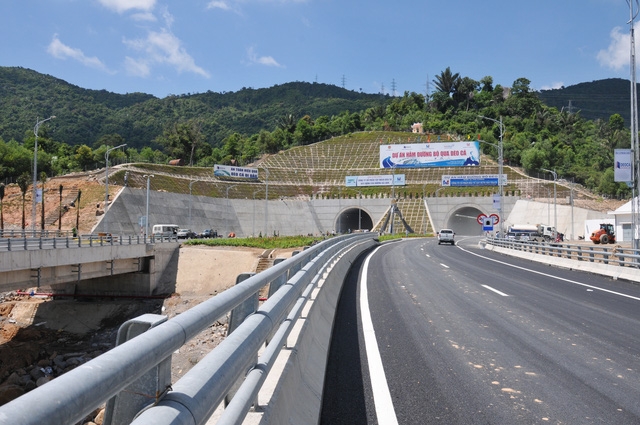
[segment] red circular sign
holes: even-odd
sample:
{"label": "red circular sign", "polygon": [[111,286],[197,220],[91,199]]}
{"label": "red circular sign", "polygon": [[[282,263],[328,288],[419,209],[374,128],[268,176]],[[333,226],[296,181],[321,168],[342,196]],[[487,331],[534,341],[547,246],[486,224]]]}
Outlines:
{"label": "red circular sign", "polygon": [[488,217],[484,214],[480,214],[477,216],[477,220],[478,224],[483,225],[484,223],[484,219]]}
{"label": "red circular sign", "polygon": [[500,222],[500,218],[496,213],[492,214],[488,217],[492,218],[494,226]]}

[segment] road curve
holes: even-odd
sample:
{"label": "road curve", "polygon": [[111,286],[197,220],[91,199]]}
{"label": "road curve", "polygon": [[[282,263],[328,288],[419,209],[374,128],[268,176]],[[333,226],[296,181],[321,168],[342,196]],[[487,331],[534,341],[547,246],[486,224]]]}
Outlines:
{"label": "road curve", "polygon": [[[388,419],[380,420],[379,372],[370,366],[376,362],[366,348],[366,333],[362,331],[363,316],[370,315],[392,407],[393,415],[398,424],[412,424],[601,423],[634,424],[640,423],[640,300],[640,288],[635,284],[551,267],[481,250],[477,238],[458,241],[457,246],[438,246],[435,239],[415,239],[385,244],[372,255],[365,268],[366,256],[355,262],[346,282],[337,312],[323,398],[322,424],[389,423]],[[367,294],[369,313],[363,313],[359,298],[362,292]],[[366,292],[361,286],[364,272],[366,276]]]}

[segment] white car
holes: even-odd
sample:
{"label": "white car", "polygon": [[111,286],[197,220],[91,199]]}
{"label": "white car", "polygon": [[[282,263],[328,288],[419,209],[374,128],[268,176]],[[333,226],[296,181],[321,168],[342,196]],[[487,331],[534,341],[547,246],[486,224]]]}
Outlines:
{"label": "white car", "polygon": [[449,243],[452,245],[456,244],[454,239],[455,233],[450,229],[441,229],[438,233],[438,243],[439,245],[443,243]]}

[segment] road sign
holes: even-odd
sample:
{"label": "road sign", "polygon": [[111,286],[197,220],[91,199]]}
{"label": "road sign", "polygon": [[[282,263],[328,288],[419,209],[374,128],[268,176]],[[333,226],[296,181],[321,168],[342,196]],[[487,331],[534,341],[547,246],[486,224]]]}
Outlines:
{"label": "road sign", "polygon": [[486,215],[481,213],[477,216],[477,220],[478,224],[483,225],[484,221],[485,217],[486,219],[487,217]]}
{"label": "road sign", "polygon": [[500,221],[500,219],[499,215],[494,213],[489,216],[493,221],[493,225],[497,225]]}
{"label": "road sign", "polygon": [[485,215],[485,217],[482,224],[483,226],[483,231],[493,231],[493,217],[486,217]]}

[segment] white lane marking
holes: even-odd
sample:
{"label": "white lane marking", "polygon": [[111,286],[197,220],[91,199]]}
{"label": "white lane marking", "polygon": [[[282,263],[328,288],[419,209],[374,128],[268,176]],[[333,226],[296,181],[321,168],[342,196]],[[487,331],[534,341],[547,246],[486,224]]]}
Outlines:
{"label": "white lane marking", "polygon": [[369,262],[372,257],[381,246],[373,251],[366,259],[364,263],[363,268],[360,296],[360,307],[367,360],[372,387],[375,409],[379,424],[388,424],[393,425],[398,423],[383,367],[379,349],[377,342],[369,308],[368,297],[367,279]]}
{"label": "white lane marking", "polygon": [[448,269],[449,267],[450,269],[450,267],[442,263],[440,263],[441,266]]}
{"label": "white lane marking", "polygon": [[635,300],[640,301],[640,297],[637,297],[630,295],[618,292],[595,286],[569,279],[563,278],[558,277],[551,274],[541,272],[523,267],[514,265],[509,263],[487,257],[476,253],[466,249],[458,245],[458,248],[468,253],[487,260],[532,273],[547,277],[566,282],[571,283],[588,288]]}
{"label": "white lane marking", "polygon": [[509,296],[509,295],[498,290],[487,285],[483,284],[481,286],[500,295],[505,297]]}

